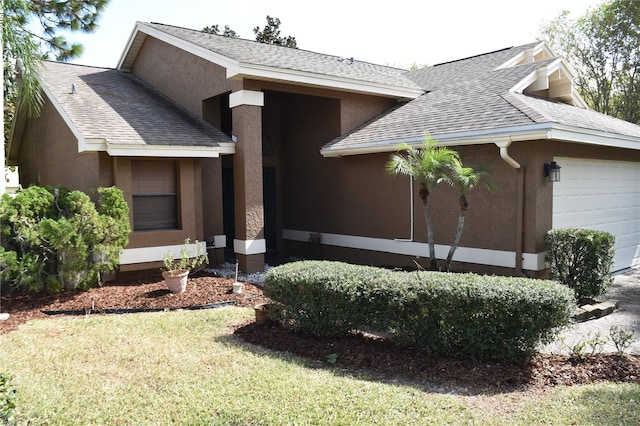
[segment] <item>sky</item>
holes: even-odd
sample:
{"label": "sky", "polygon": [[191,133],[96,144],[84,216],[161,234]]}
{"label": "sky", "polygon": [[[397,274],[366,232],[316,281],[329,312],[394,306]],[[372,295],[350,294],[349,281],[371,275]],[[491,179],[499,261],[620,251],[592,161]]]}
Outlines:
{"label": "sky", "polygon": [[580,16],[588,9],[600,4],[601,0],[410,0],[322,0],[316,3],[297,0],[111,0],[99,22],[99,29],[91,34],[67,33],[67,39],[84,44],[85,53],[73,63],[105,67],[116,67],[133,29],[136,21],[155,22],[200,30],[205,27],[217,24],[223,29],[226,24],[243,38],[254,40],[253,27],[265,27],[267,15],[281,19],[281,36],[295,36],[299,48],[316,52],[354,58],[357,60],[401,67],[432,65],[535,41],[541,25],[552,20],[564,10],[570,11],[573,18]]}

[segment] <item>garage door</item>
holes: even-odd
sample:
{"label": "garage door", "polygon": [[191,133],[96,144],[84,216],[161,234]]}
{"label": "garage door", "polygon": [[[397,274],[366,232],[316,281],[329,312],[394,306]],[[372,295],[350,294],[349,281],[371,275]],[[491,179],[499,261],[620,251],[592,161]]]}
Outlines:
{"label": "garage door", "polygon": [[561,166],[561,181],[553,183],[553,228],[566,228],[570,227],[595,229],[609,232],[616,237],[614,271],[640,265],[640,163],[564,158],[553,159]]}

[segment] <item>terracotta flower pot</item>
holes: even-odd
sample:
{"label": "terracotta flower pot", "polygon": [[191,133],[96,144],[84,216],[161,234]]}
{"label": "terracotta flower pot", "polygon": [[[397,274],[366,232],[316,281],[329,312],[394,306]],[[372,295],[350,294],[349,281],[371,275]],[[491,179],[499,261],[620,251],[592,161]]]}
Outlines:
{"label": "terracotta flower pot", "polygon": [[168,288],[173,294],[181,293],[185,292],[188,280],[189,270],[171,273],[167,271],[162,273]]}

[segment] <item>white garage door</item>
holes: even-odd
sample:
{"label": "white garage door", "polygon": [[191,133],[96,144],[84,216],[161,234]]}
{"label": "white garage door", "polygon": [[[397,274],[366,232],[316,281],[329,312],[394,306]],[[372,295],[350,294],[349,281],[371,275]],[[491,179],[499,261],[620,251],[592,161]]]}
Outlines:
{"label": "white garage door", "polygon": [[616,237],[614,271],[640,265],[640,163],[564,158],[553,159],[561,166],[561,181],[553,183],[553,228],[584,228],[595,229],[609,232]]}

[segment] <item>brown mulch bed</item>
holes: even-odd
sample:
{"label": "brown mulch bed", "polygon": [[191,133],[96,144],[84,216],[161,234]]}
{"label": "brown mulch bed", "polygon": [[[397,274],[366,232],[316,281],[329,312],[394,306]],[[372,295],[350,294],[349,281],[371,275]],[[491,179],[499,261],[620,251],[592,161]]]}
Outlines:
{"label": "brown mulch bed", "polygon": [[[640,383],[640,356],[607,354],[584,357],[580,359],[558,355],[540,355],[526,365],[515,365],[440,357],[397,346],[379,337],[359,333],[336,339],[322,339],[293,333],[272,324],[259,326],[252,321],[236,327],[235,334],[241,340],[277,351],[288,352],[309,359],[311,364],[320,367],[335,367],[349,374],[367,373],[375,378],[420,386],[426,389],[471,394],[490,391],[499,392],[520,389],[541,389],[549,386],[586,384],[601,381]],[[2,311],[10,314],[9,319],[0,323],[0,334],[14,330],[28,320],[39,318],[54,318],[42,311],[70,311],[74,313],[100,313],[109,310],[123,311],[141,309],[186,309],[224,302],[234,302],[236,306],[249,307],[268,301],[261,288],[250,284],[245,284],[243,294],[233,294],[231,290],[234,280],[204,275],[189,278],[189,287],[185,293],[173,294],[169,292],[161,278],[112,283],[86,292],[66,292],[56,295],[2,295]]]}
{"label": "brown mulch bed", "polygon": [[268,301],[260,287],[245,283],[242,294],[232,294],[233,279],[222,278],[201,274],[189,277],[188,289],[184,293],[174,294],[169,291],[161,277],[115,282],[86,291],[66,291],[53,295],[2,295],[2,311],[10,314],[9,319],[0,323],[0,334],[13,330],[28,320],[49,317],[45,312],[56,313],[82,314],[86,313],[123,312],[141,310],[165,310],[186,309],[224,302],[231,302],[240,307],[249,307]]}

